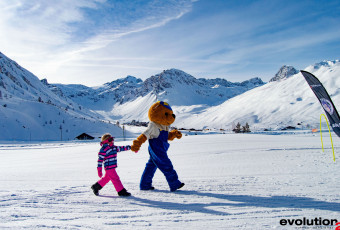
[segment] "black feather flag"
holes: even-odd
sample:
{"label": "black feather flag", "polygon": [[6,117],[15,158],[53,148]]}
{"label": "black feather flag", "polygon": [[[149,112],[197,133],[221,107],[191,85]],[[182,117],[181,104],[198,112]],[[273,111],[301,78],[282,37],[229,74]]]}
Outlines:
{"label": "black feather flag", "polygon": [[324,87],[318,79],[312,74],[306,71],[301,70],[301,72],[304,77],[310,86],[312,90],[318,99],[326,113],[327,116],[330,122],[330,124],[334,132],[340,137],[340,118],[338,113],[329,95]]}

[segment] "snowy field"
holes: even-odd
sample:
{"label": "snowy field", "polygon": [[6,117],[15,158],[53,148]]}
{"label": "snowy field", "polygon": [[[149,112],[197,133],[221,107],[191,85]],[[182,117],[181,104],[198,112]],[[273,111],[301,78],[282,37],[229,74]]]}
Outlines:
{"label": "snowy field", "polygon": [[[333,135],[337,162],[333,162],[331,146],[328,134],[324,136],[325,153],[321,150],[320,135],[289,135],[228,134],[220,135],[185,136],[180,140],[176,140],[171,143],[169,154],[182,182],[186,184],[182,190],[171,193],[162,174],[158,170],[154,180],[155,191],[139,191],[139,180],[148,158],[147,144],[144,144],[138,154],[129,151],[118,154],[118,172],[124,185],[133,196],[126,198],[118,197],[111,183],[101,190],[101,196],[95,197],[89,187],[98,180],[96,168],[97,152],[100,148],[99,143],[66,142],[62,143],[32,143],[0,144],[0,229],[190,229],[335,229],[335,226],[280,225],[280,220],[313,219],[340,219],[340,146],[339,139]],[[129,145],[132,141],[121,141],[115,145]]]}

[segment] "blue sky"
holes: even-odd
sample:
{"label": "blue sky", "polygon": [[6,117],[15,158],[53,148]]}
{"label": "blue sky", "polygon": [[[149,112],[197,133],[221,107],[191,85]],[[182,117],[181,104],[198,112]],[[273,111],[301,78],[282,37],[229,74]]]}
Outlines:
{"label": "blue sky", "polygon": [[286,0],[261,0],[257,1],[243,0],[139,0],[133,1],[125,0],[79,0],[75,1],[63,0],[1,0],[0,5],[0,51],[41,78],[46,78],[53,83],[77,83],[92,86],[99,85],[129,75],[145,79],[166,69],[173,68],[180,69],[196,77],[217,78],[225,78],[230,81],[241,81],[260,76],[265,82],[273,77],[282,65],[291,65],[298,69],[303,69],[309,65],[325,60],[339,60],[340,48],[340,1]]}

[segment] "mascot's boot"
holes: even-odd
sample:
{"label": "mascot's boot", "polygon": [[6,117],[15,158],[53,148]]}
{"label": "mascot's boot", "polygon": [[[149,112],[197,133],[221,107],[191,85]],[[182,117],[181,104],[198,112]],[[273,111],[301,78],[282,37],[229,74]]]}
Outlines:
{"label": "mascot's boot", "polygon": [[99,194],[99,190],[103,189],[102,188],[102,187],[98,182],[96,183],[95,184],[91,186],[91,188],[96,196],[100,195]]}
{"label": "mascot's boot", "polygon": [[152,186],[148,188],[141,188],[141,190],[154,190],[156,189]]}
{"label": "mascot's boot", "polygon": [[118,192],[118,195],[121,196],[131,196],[131,193],[127,192],[127,191],[124,187],[122,190]]}
{"label": "mascot's boot", "polygon": [[178,188],[173,190],[172,188],[171,192],[174,192],[181,188],[186,184],[183,183],[182,182]]}

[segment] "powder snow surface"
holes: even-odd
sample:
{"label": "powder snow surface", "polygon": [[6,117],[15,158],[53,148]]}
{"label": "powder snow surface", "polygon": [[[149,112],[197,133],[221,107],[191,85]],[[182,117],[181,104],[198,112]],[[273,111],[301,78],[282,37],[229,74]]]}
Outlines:
{"label": "powder snow surface", "polygon": [[[94,196],[89,187],[98,180],[96,168],[97,152],[100,146],[95,142],[30,143],[0,144],[0,229],[46,229],[50,228],[63,229],[297,229],[299,226],[280,226],[280,219],[300,219],[307,218],[340,219],[339,161],[333,162],[331,146],[328,137],[324,136],[325,153],[321,150],[320,136],[311,134],[289,135],[228,134],[222,135],[187,136],[172,142],[168,153],[180,178],[186,185],[179,191],[171,193],[163,175],[157,170],[154,180],[155,191],[139,191],[139,181],[148,157],[146,143],[137,154],[130,151],[118,153],[118,172],[124,185],[133,196],[126,198],[118,197],[111,183],[102,189],[99,197]],[[339,157],[340,143],[334,136],[335,154]],[[132,144],[130,140],[115,143],[122,145]]]}

